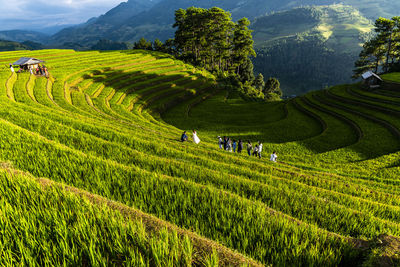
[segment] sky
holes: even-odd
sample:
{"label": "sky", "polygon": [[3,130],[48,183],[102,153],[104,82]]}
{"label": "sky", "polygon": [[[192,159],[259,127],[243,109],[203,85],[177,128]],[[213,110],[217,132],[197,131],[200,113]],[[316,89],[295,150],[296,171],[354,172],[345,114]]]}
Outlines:
{"label": "sky", "polygon": [[23,29],[39,29],[57,25],[70,24],[77,24],[85,22],[92,17],[96,17],[107,12],[109,10],[125,0],[0,0],[0,30]]}

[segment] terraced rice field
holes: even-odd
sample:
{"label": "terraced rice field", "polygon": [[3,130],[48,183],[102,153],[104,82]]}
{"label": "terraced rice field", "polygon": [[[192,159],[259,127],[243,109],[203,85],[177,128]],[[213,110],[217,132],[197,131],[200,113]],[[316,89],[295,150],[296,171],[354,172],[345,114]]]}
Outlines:
{"label": "terraced rice field", "polygon": [[[4,67],[0,73],[0,159],[1,231],[1,260],[3,264],[27,263],[69,265],[200,266],[262,265],[289,266],[351,265],[374,261],[378,253],[369,242],[383,235],[400,237],[400,152],[400,100],[394,91],[367,92],[352,84],[310,93],[303,97],[275,103],[248,103],[227,92],[217,84],[213,76],[163,54],[140,51],[102,52],[76,52],[69,50],[43,50],[0,53],[2,66],[25,55],[45,60],[51,74],[49,79],[24,73],[12,74]],[[217,135],[252,141],[261,140],[265,146],[263,159],[218,150]],[[198,145],[178,142],[182,130],[196,129],[202,142]],[[278,151],[279,163],[269,162],[267,158],[273,150]]]}

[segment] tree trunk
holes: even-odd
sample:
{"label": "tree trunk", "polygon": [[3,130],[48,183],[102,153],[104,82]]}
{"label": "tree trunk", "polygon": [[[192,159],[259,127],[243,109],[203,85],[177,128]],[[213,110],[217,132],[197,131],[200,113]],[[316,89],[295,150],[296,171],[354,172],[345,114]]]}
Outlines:
{"label": "tree trunk", "polygon": [[388,72],[389,58],[391,53],[392,45],[393,32],[391,32],[390,35],[390,37],[388,41],[388,48],[386,56],[386,60],[385,65],[384,72]]}

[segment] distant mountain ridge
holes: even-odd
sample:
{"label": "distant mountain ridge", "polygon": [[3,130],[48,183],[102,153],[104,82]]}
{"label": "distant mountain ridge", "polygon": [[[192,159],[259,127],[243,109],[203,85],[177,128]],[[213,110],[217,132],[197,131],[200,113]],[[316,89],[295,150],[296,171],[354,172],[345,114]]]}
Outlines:
{"label": "distant mountain ridge", "polygon": [[49,42],[55,44],[61,44],[67,42],[74,42],[89,46],[95,44],[98,40],[106,38],[108,39],[109,32],[111,32],[116,28],[121,27],[133,17],[149,9],[160,0],[130,0],[127,2],[123,2],[103,15],[97,18],[92,18],[85,23],[74,27],[64,29],[52,36]]}
{"label": "distant mountain ridge", "polygon": [[33,50],[42,49],[44,48],[41,44],[30,41],[26,41],[21,43],[17,42],[9,41],[0,39],[0,51],[8,51],[27,50]]}
{"label": "distant mountain ridge", "polygon": [[[85,45],[91,45],[101,38],[109,39],[115,41],[127,41],[132,42],[136,41],[142,37],[152,40],[156,38],[163,40],[173,37],[174,31],[171,27],[174,21],[174,11],[180,8],[185,8],[193,6],[207,8],[216,6],[231,12],[233,19],[237,20],[243,17],[253,20],[258,17],[278,11],[290,10],[296,7],[318,5],[316,6],[336,4],[338,0],[304,0],[300,1],[286,0],[232,0],[228,1],[224,0],[159,0],[155,1],[141,0],[129,0],[128,2],[122,3],[102,16],[78,27],[69,28],[61,31],[51,38],[51,42],[61,44],[65,42],[75,42]],[[343,4],[350,5],[362,11],[363,15],[370,19],[374,19],[380,16],[393,16],[400,13],[400,1],[394,2],[390,0],[377,0],[373,2],[369,0],[342,0]]]}
{"label": "distant mountain ridge", "polygon": [[10,30],[8,31],[0,31],[0,39],[3,40],[7,40],[15,42],[20,42],[31,41],[41,43],[45,43],[49,41],[50,36],[39,32],[34,31],[18,30]]}

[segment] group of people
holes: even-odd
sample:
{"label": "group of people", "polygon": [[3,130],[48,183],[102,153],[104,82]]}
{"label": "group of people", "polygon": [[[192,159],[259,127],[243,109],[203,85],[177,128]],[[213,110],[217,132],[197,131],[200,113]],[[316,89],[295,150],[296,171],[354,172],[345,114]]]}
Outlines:
{"label": "group of people", "polygon": [[[237,141],[228,137],[224,136],[223,139],[219,136],[218,135],[218,140],[219,148],[231,152],[236,153],[236,149],[238,153],[242,153],[242,151],[244,147],[244,145],[241,139]],[[262,142],[260,141],[253,147],[252,143],[249,140],[246,145],[247,152],[249,156],[253,156],[257,157],[262,158],[263,146]],[[270,160],[274,162],[278,161],[277,160],[277,155],[275,151],[271,154]]]}
{"label": "group of people", "polygon": [[[218,136],[218,140],[219,148],[224,150],[227,151],[235,153],[242,153],[242,151],[244,147],[244,145],[241,139],[237,141],[225,136],[224,136],[223,140],[220,136]],[[260,141],[253,147],[252,143],[249,140],[246,145],[247,152],[249,156],[253,156],[257,157],[262,158],[263,146],[262,142]],[[200,144],[200,140],[195,130],[193,130],[192,133],[193,142],[196,144]],[[184,142],[188,141],[188,136],[186,132],[187,131],[184,131],[181,136],[181,142]],[[270,161],[276,162],[278,157],[275,151],[271,154],[270,159]]]}
{"label": "group of people", "polygon": [[[33,75],[44,76],[48,77],[49,75],[47,67],[45,65],[41,66],[39,63],[35,69],[34,66],[30,65],[22,65],[18,71],[18,73],[20,73],[24,71],[28,71]],[[10,64],[10,68],[11,72],[15,72],[14,68],[13,68],[12,64]]]}
{"label": "group of people", "polygon": [[243,149],[243,143],[241,139],[240,139],[237,141],[225,136],[224,136],[223,140],[220,136],[218,136],[218,140],[219,148],[228,151],[236,153],[236,149],[237,151],[237,153],[241,153]]}

